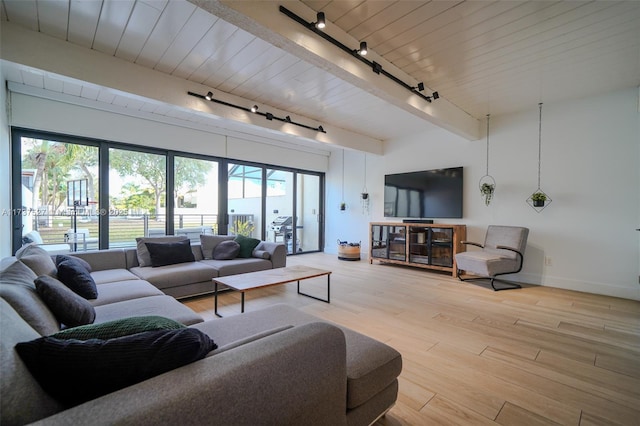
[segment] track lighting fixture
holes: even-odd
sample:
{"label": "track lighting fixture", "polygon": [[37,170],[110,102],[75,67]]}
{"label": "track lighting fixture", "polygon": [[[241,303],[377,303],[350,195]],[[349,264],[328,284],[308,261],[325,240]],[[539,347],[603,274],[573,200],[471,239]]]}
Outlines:
{"label": "track lighting fixture", "polygon": [[368,52],[367,45],[366,41],[362,41],[361,43],[360,41],[360,47],[357,51],[357,53],[361,56],[366,56]]}
{"label": "track lighting fixture", "polygon": [[321,29],[325,28],[326,24],[325,20],[325,16],[324,12],[318,12],[317,15],[317,22],[315,23],[315,27],[319,29]]}
{"label": "track lighting fixture", "polygon": [[283,6],[279,7],[280,12],[297,22],[327,41],[371,67],[374,73],[383,75],[411,92],[415,95],[420,97],[431,104],[432,100],[439,99],[439,92],[433,92],[432,96],[427,96],[421,93],[425,88],[423,83],[418,83],[417,87],[410,85],[383,69],[382,65],[369,60],[364,57],[368,53],[368,49],[366,41],[360,41],[360,49],[353,49],[347,46],[326,33],[319,30],[320,26],[318,25],[321,21],[326,23],[325,15],[322,11],[317,13],[318,22],[314,23],[309,22]]}
{"label": "track lighting fixture", "polygon": [[269,112],[259,112],[256,104],[249,108],[213,98],[213,93],[209,91],[206,95],[203,95],[189,91],[187,94],[201,99],[209,101],[229,107],[231,107],[256,114],[264,116],[267,120],[271,121],[275,120],[312,130],[322,133],[327,133],[322,126],[314,127],[292,121],[291,117],[288,115],[283,118],[276,116]]}

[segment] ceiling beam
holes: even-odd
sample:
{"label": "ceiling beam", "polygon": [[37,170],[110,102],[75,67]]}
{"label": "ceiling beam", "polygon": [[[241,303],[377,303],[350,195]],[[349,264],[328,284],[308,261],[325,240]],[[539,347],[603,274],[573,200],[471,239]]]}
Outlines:
{"label": "ceiling beam", "polygon": [[[431,123],[448,130],[469,140],[477,140],[481,138],[481,122],[446,100],[446,93],[440,93],[440,99],[431,103],[401,87],[393,81],[373,72],[371,68],[312,32],[279,11],[280,4],[309,22],[315,21],[317,13],[299,1],[264,1],[248,0],[244,1],[224,0],[187,0],[199,7],[252,34],[275,46],[280,48],[385,101]],[[384,69],[406,83],[417,85],[417,81],[370,50],[371,59],[382,65]],[[348,46],[359,47],[359,42],[336,26],[330,24],[331,17],[327,16],[327,26],[324,30],[335,39]],[[429,88],[436,92],[438,88]]]}
{"label": "ceiling beam", "polygon": [[[0,28],[0,57],[4,60],[102,87],[119,91],[123,94],[159,102],[198,114],[203,114],[222,119],[218,127],[223,128],[225,119],[230,129],[242,128],[245,132],[255,134],[282,135],[286,140],[297,139],[358,150],[380,155],[383,151],[382,141],[375,139],[324,123],[318,123],[311,118],[295,115],[295,121],[323,126],[327,133],[323,133],[274,120],[268,120],[260,116],[188,95],[188,91],[205,94],[211,89],[206,86],[176,77],[46,35],[9,22],[3,22]],[[241,105],[252,105],[254,101],[217,91],[216,98],[232,104]],[[265,109],[277,116],[294,115],[287,112],[265,105]]]}

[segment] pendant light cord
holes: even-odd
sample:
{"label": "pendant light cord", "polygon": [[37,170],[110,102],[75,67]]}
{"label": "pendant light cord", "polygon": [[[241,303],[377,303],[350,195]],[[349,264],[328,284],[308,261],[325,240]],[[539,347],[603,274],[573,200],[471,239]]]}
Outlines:
{"label": "pendant light cord", "polygon": [[486,114],[487,120],[487,129],[486,148],[486,175],[489,175],[489,128],[490,114]]}
{"label": "pendant light cord", "polygon": [[342,151],[342,201],[344,201],[344,177],[345,165],[344,161],[345,157],[344,148]]}
{"label": "pendant light cord", "polygon": [[542,119],[542,103],[539,103],[539,149],[538,170],[538,189],[540,189],[541,164],[541,141]]}

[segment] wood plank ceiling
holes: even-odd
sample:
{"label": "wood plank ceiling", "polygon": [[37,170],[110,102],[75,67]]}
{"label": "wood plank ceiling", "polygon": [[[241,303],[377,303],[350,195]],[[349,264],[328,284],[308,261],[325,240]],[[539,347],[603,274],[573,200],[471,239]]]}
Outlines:
{"label": "wood plank ceiling", "polygon": [[[327,20],[357,40],[367,41],[370,50],[468,114],[479,119],[488,113],[503,114],[534,107],[539,101],[552,102],[599,94],[640,85],[640,1],[405,1],[377,0],[303,0],[304,4],[315,11],[324,11]],[[60,39],[261,104],[273,107],[381,140],[391,139],[428,128],[432,125],[304,60],[183,0],[1,0],[1,18]],[[151,112],[169,114],[167,107],[135,98],[126,100],[105,88],[58,79],[46,74],[34,77],[23,71],[8,71],[10,80]],[[273,7],[279,2],[260,2]]]}

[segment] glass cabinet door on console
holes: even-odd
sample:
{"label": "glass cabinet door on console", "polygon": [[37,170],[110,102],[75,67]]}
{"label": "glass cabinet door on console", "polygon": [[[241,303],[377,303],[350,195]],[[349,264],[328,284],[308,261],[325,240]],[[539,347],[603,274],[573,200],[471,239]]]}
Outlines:
{"label": "glass cabinet door on console", "polygon": [[371,256],[374,258],[385,259],[406,260],[406,246],[405,229],[404,227],[381,225],[373,225],[371,228]]}
{"label": "glass cabinet door on console", "polygon": [[430,260],[430,264],[433,265],[452,267],[453,263],[453,228],[440,228],[432,227],[430,230],[430,254],[431,252]]}
{"label": "glass cabinet door on console", "polygon": [[429,264],[430,257],[429,242],[429,233],[430,229],[427,227],[409,227],[409,262],[423,264]]}

